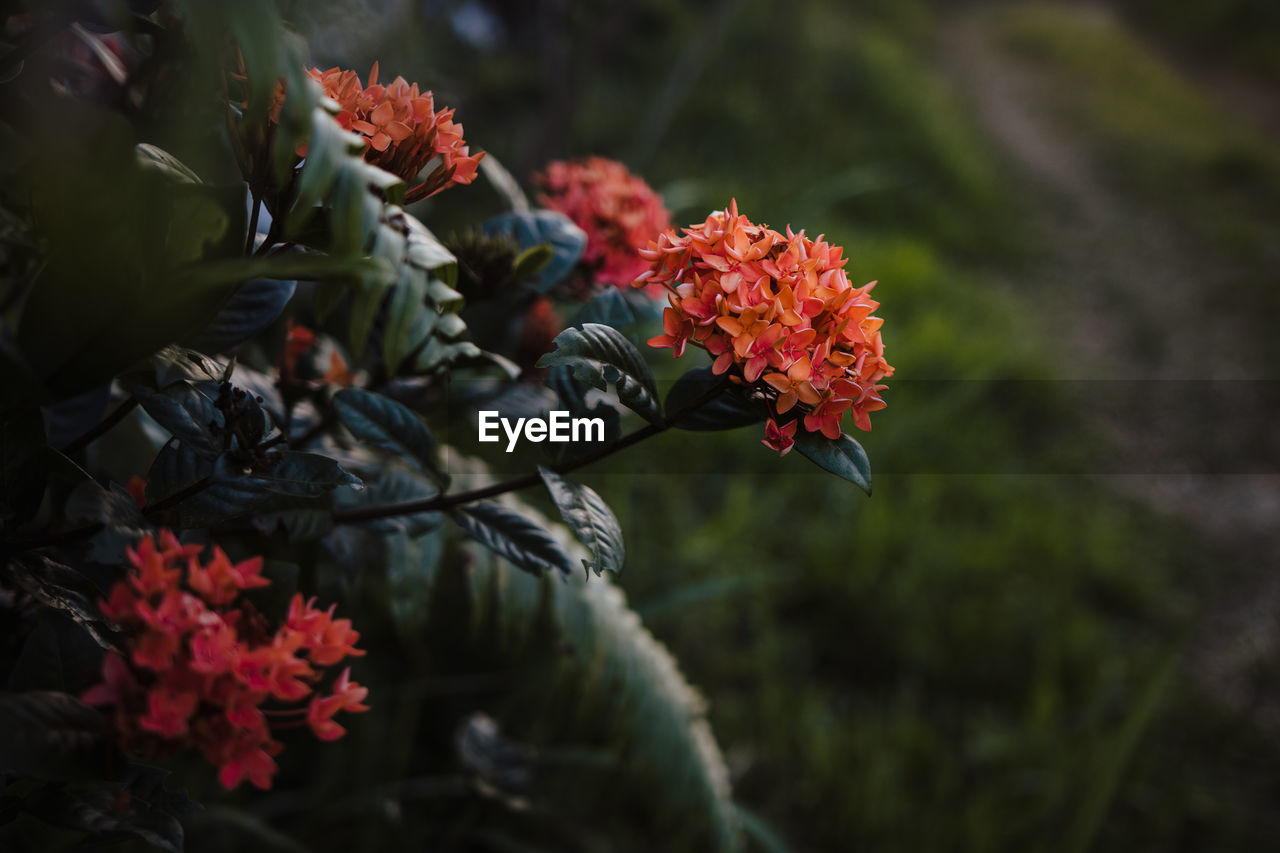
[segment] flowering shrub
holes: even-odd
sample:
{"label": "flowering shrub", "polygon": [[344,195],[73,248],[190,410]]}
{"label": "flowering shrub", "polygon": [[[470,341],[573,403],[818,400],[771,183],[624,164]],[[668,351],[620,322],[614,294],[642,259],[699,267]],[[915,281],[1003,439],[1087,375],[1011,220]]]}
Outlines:
{"label": "flowering shrub", "polygon": [[463,126],[453,121],[454,109],[436,109],[432,91],[420,92],[417,83],[410,84],[398,75],[390,85],[378,84],[379,68],[376,61],[370,71],[367,85],[362,85],[356,72],[335,67],[327,70],[311,69],[308,74],[323,86],[325,94],[340,106],[336,118],[343,128],[360,134],[366,141],[365,160],[412,184],[427,165],[438,156],[440,161],[423,182],[411,186],[406,193],[406,203],[430,197],[454,185],[465,185],[473,181],[484,152],[471,156],[463,138]]}
{"label": "flowering shrub", "polygon": [[346,730],[332,719],[338,711],[365,712],[366,689],[351,681],[349,668],[341,671],[327,697],[314,690],[325,669],[348,657],[365,654],[354,646],[359,636],[347,619],[333,619],[333,607],[324,612],[295,594],[283,624],[276,628],[240,594],[271,583],[261,575],[261,557],[235,564],[217,547],[208,563],[200,563],[201,545],[182,545],[170,531],[162,530],[157,540],[148,534],[127,556],[132,567],[126,579],[116,583],[100,608],[108,619],[125,630],[125,654],[109,651],[103,658],[102,682],[84,692],[84,702],[111,708],[114,725],[124,744],[146,754],[184,745],[196,746],[217,769],[220,782],[230,790],[246,779],[259,788],[269,789],[282,743],[272,738],[272,727],[307,724],[322,741],[340,738]]}
{"label": "flowering shrub", "polygon": [[[488,643],[485,634],[546,642],[555,677],[531,679],[556,700],[578,696],[576,679],[625,686],[627,712],[556,717],[602,720],[600,745],[632,747],[661,790],[669,758],[688,787],[666,793],[653,809],[665,821],[680,813],[693,849],[734,849],[737,814],[726,771],[695,696],[605,579],[627,562],[622,527],[602,495],[568,477],[667,429],[720,430],[765,423],[765,444],[784,454],[793,446],[822,468],[870,490],[870,466],[858,442],[840,432],[845,412],[866,429],[867,414],[882,405],[883,351],[869,287],[852,288],[839,249],[739,217],[735,205],[677,236],[657,195],[620,164],[602,159],[552,163],[538,179],[544,210],[494,163],[493,178],[512,208],[444,243],[404,207],[474,179],[484,154],[472,154],[450,109],[402,78],[363,83],[353,70],[311,69],[272,3],[181,3],[136,15],[136,33],[101,35],[102,21],[14,15],[5,38],[17,42],[4,85],[15,95],[0,124],[12,146],[0,203],[0,616],[13,640],[0,645],[0,791],[7,825],[14,814],[91,834],[95,841],[131,836],[177,851],[189,803],[140,761],[200,751],[225,789],[283,787],[285,742],[301,768],[308,749],[289,728],[326,742],[344,735],[345,712],[363,712],[368,691],[342,665],[365,652],[348,617],[357,613],[368,650],[359,679],[391,691],[476,662],[453,657]],[[465,747],[452,748],[463,717],[475,722],[478,698],[440,696],[445,706],[366,720],[360,740],[465,782],[490,808],[521,802],[534,752],[503,742],[491,724],[463,726]],[[650,322],[648,300],[628,300],[631,282],[669,295],[664,334],[653,340],[681,355],[689,344],[707,350],[664,396],[628,329]],[[525,427],[524,468],[504,480],[477,461],[491,450],[456,419],[495,409]],[[550,410],[591,425],[582,440],[543,437],[534,428]],[[514,493],[542,486],[561,518],[553,523]],[[68,44],[92,64],[92,86],[58,60]],[[590,283],[566,329],[553,300]],[[676,758],[636,744],[684,744]],[[233,563],[223,550],[271,556]],[[532,579],[565,579],[556,593]]]}
{"label": "flowering shrub", "polygon": [[543,191],[537,196],[540,204],[563,213],[587,233],[587,244],[581,260],[595,283],[625,288],[642,272],[647,263],[636,253],[659,233],[671,227],[670,215],[658,194],[641,178],[633,174],[621,163],[594,155],[584,160],[553,161],[533,180]]}
{"label": "flowering shrub", "polygon": [[844,414],[850,411],[856,427],[870,430],[869,413],[885,407],[880,381],[894,372],[885,358],[879,318],[871,314],[880,304],[869,297],[875,281],[855,289],[848,280],[842,248],[788,229],[785,235],[740,216],[735,199],[725,210],[712,212],[702,225],[684,228],[680,236],[668,230],[639,253],[650,265],[633,281],[636,286],[662,285],[669,293],[670,306],[664,310],[664,333],[649,340],[651,346],[672,349],[675,357],[681,356],[690,342],[714,356],[713,373],[729,372],[746,382],[767,385],[770,416],[763,443],[784,455],[793,447],[797,406],[805,430],[838,439]]}

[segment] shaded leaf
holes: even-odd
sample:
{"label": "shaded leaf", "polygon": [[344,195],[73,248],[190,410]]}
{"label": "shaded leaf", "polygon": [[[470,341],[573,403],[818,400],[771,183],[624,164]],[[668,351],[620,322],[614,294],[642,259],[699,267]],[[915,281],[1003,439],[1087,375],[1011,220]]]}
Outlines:
{"label": "shaded leaf", "polygon": [[194,452],[210,458],[217,455],[223,448],[222,439],[218,432],[224,425],[223,414],[214,404],[217,392],[206,384],[200,386],[185,382],[176,382],[158,392],[139,385],[133,385],[132,390],[147,413],[162,427]]}
{"label": "shaded leaf", "polygon": [[610,326],[587,322],[580,327],[566,329],[555,338],[556,350],[541,357],[536,364],[541,368],[564,364],[572,368],[574,378],[600,390],[607,390],[609,381],[615,383],[619,399],[626,405],[652,422],[658,422],[661,417],[653,378],[642,356],[623,334]]}
{"label": "shaded leaf", "polygon": [[90,560],[106,565],[123,564],[126,556],[125,549],[131,546],[145,534],[149,526],[132,495],[122,486],[112,482],[106,489],[90,479],[78,485],[68,499],[65,510],[67,519],[102,523],[103,529],[91,538]]}
{"label": "shaded leaf", "polygon": [[129,797],[122,806],[117,789],[104,785],[81,785],[66,787],[49,785],[26,797],[25,806],[31,814],[52,825],[77,829],[99,836],[136,837],[161,850],[182,853],[183,829],[179,819],[139,798]]}
{"label": "shaded leaf", "polygon": [[625,547],[619,522],[603,499],[590,487],[568,481],[549,468],[539,466],[539,472],[546,487],[566,523],[591,554],[591,560],[583,560],[584,566],[599,575],[604,571],[620,572],[625,561]]}
{"label": "shaded leaf", "polygon": [[450,515],[468,536],[520,568],[535,575],[541,575],[545,570],[553,569],[568,574],[572,567],[571,559],[554,537],[537,524],[502,504],[490,501],[482,501],[452,511]]}
{"label": "shaded leaf", "polygon": [[9,563],[9,571],[17,585],[39,603],[61,613],[81,625],[102,648],[114,648],[116,628],[103,618],[95,603],[102,595],[102,591],[82,573],[44,556],[26,556]]}
{"label": "shaded leaf", "polygon": [[46,779],[63,779],[101,768],[103,740],[102,714],[68,694],[54,691],[26,691],[18,693],[0,693],[0,758],[0,772]]}
{"label": "shaded leaf", "polygon": [[382,395],[355,388],[340,391],[334,395],[333,402],[341,422],[359,440],[400,457],[407,457],[424,470],[433,472],[436,441],[429,429],[415,413],[403,404]]}
{"label": "shaded leaf", "polygon": [[714,431],[732,429],[764,422],[769,413],[763,402],[749,397],[740,386],[727,383],[724,377],[713,374],[709,366],[690,370],[681,376],[670,389],[664,404],[665,411],[672,414],[687,406],[719,384],[725,388],[720,394],[679,419],[673,424],[676,428],[693,431]]}
{"label": "shaded leaf", "polygon": [[636,321],[635,313],[617,288],[612,287],[603,291],[586,303],[573,317],[569,324],[575,326],[587,323],[597,323],[606,325],[621,330]]}
{"label": "shaded leaf", "polygon": [[192,342],[196,348],[211,352],[223,352],[251,338],[266,328],[279,317],[296,290],[296,281],[285,281],[257,278],[249,281],[239,287],[210,323]]}
{"label": "shaded leaf", "polygon": [[799,429],[795,437],[795,448],[803,455],[824,469],[854,483],[870,496],[872,490],[870,462],[866,452],[858,442],[846,434],[842,434],[839,439],[832,440],[819,433]]}
{"label": "shaded leaf", "polygon": [[541,292],[548,290],[567,276],[584,252],[587,240],[586,233],[563,214],[556,211],[539,209],[508,212],[489,220],[482,225],[482,232],[489,235],[499,234],[513,236],[524,250],[543,244],[549,245],[553,255],[543,268],[529,280],[533,288]]}

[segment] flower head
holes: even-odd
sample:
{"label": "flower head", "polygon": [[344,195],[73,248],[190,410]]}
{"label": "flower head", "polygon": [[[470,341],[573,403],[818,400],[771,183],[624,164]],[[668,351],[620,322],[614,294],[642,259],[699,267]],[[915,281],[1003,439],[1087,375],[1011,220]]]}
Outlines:
{"label": "flower head", "polygon": [[[201,545],[182,545],[172,533],[162,530],[158,540],[148,535],[129,554],[130,568],[126,578],[116,583],[100,609],[125,630],[124,652],[108,651],[103,660],[102,682],[89,688],[81,698],[87,703],[112,709],[114,727],[126,746],[150,752],[168,745],[195,746],[219,769],[219,778],[228,789],[246,780],[263,789],[270,787],[281,745],[274,737],[261,705],[269,700],[275,704],[272,720],[293,716],[282,725],[302,725],[311,721],[311,705],[323,701],[323,727],[311,726],[322,739],[334,739],[346,730],[331,720],[336,711],[363,712],[367,689],[350,681],[349,667],[333,682],[333,695],[311,699],[326,667],[365,653],[354,646],[359,636],[348,619],[335,619],[333,606],[323,612],[296,595],[283,625],[274,628],[240,593],[271,583],[261,575],[261,557],[233,564],[218,547],[207,562],[200,560]],[[306,703],[280,709],[280,703]]]}
{"label": "flower head", "polygon": [[[362,85],[356,72],[335,67],[327,70],[311,69],[308,74],[323,86],[326,95],[339,105],[337,120],[343,127],[360,135],[366,140],[365,160],[398,176],[411,186],[406,196],[406,203],[430,197],[455,184],[470,184],[485,153],[471,155],[463,137],[463,125],[453,122],[454,110],[449,108],[436,109],[433,92],[425,91],[399,77],[386,86],[378,83],[379,66],[375,61],[370,72],[367,86]],[[437,163],[425,180],[415,185],[421,170],[438,159]]]}
{"label": "flower head", "polygon": [[792,447],[798,422],[808,431],[838,439],[845,413],[850,412],[857,428],[870,430],[869,413],[884,407],[882,380],[894,374],[885,358],[879,318],[872,315],[879,304],[869,296],[875,282],[854,288],[846,275],[843,250],[820,237],[811,241],[803,231],[780,233],[740,215],[735,200],[726,209],[712,212],[702,224],[663,232],[639,253],[647,265],[634,279],[633,285],[666,289],[670,305],[663,315],[664,334],[649,340],[651,347],[672,348],[678,358],[690,342],[706,350],[714,359],[712,371],[752,385],[770,408],[764,444],[784,455]]}
{"label": "flower head", "polygon": [[544,190],[537,201],[545,207],[562,212],[586,232],[588,239],[583,258],[595,281],[601,284],[624,287],[645,269],[648,263],[636,253],[660,233],[671,227],[670,216],[658,194],[619,162],[599,157],[591,157],[584,160],[551,162],[533,181]]}

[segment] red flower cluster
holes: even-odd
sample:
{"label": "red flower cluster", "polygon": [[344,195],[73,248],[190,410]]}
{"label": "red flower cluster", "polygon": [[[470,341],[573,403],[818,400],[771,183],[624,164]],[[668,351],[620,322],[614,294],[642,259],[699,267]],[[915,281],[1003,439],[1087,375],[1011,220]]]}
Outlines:
{"label": "red flower cluster", "polygon": [[[447,108],[436,111],[432,91],[420,92],[418,86],[398,77],[388,86],[377,84],[378,65],[375,61],[370,71],[368,86],[363,87],[356,72],[335,67],[327,70],[311,69],[308,73],[323,86],[327,96],[338,103],[340,110],[336,118],[343,127],[359,134],[367,140],[366,160],[413,185],[406,195],[406,204],[429,197],[455,184],[469,184],[475,177],[484,152],[471,156],[463,138],[463,127],[452,120],[455,110]],[[420,172],[437,156],[440,161],[423,182],[413,186]]]}
{"label": "red flower cluster", "polygon": [[[682,237],[669,230],[639,253],[651,266],[635,278],[634,286],[660,284],[669,291],[670,306],[664,310],[664,334],[649,340],[651,347],[671,347],[678,358],[691,341],[714,356],[714,373],[730,371],[768,392],[771,415],[763,443],[783,455],[792,447],[800,411],[805,430],[839,438],[843,416],[849,411],[859,429],[870,430],[869,413],[884,407],[880,380],[894,373],[884,356],[880,319],[871,315],[879,304],[868,295],[876,282],[855,289],[848,280],[841,248],[787,229],[785,235],[740,216],[734,200],[726,210],[713,212],[703,224],[682,229]],[[778,419],[800,406],[796,414],[780,425]]]}
{"label": "red flower cluster", "polygon": [[108,599],[100,604],[103,614],[126,630],[126,655],[108,651],[103,661],[103,682],[88,689],[82,697],[89,704],[114,707],[114,724],[128,747],[146,750],[185,745],[196,746],[219,771],[220,782],[230,790],[246,779],[259,788],[267,789],[277,768],[274,757],[284,746],[272,737],[270,729],[308,725],[322,741],[338,738],[346,731],[332,719],[338,711],[364,711],[367,689],[349,680],[349,667],[336,678],[329,696],[314,693],[321,669],[365,652],[353,647],[359,636],[347,619],[333,619],[333,606],[324,612],[295,595],[284,624],[273,631],[263,615],[240,597],[240,592],[270,584],[261,574],[261,557],[234,564],[216,547],[209,562],[200,564],[201,545],[182,545],[170,531],[161,531],[158,544],[149,534],[129,556],[132,566],[127,578],[115,584]]}
{"label": "red flower cluster", "polygon": [[588,240],[583,260],[592,271],[595,282],[622,287],[628,285],[648,264],[636,253],[661,232],[672,227],[670,215],[658,194],[619,162],[599,157],[592,157],[585,160],[552,162],[533,180],[546,191],[538,196],[538,202],[546,207],[563,213],[586,232]]}

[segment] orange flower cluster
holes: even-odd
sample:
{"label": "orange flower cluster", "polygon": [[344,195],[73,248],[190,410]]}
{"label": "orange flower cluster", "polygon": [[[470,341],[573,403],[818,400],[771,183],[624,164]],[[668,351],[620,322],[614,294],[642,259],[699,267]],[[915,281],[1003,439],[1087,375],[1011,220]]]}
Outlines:
{"label": "orange flower cluster", "polygon": [[648,264],[636,253],[661,232],[672,227],[670,215],[658,194],[619,162],[599,157],[592,157],[585,160],[551,162],[543,173],[534,176],[534,181],[546,191],[538,196],[538,204],[565,214],[587,234],[588,240],[583,259],[592,272],[595,282],[621,287],[628,285]]}
{"label": "orange flower cluster", "polygon": [[870,430],[869,413],[884,407],[881,380],[894,372],[885,359],[879,319],[871,314],[880,305],[868,295],[876,282],[855,289],[848,280],[841,248],[787,229],[785,235],[739,215],[735,199],[726,210],[713,212],[703,224],[664,233],[639,254],[651,265],[634,280],[634,286],[660,284],[669,291],[670,306],[664,310],[664,333],[649,340],[650,346],[673,349],[678,358],[690,342],[707,350],[714,358],[713,371],[718,375],[730,371],[767,392],[771,416],[766,426],[765,445],[784,455],[793,446],[797,420],[809,431],[838,439],[844,414],[850,411],[856,427]]}
{"label": "orange flower cluster", "polygon": [[271,725],[281,728],[308,725],[322,741],[338,738],[346,731],[332,719],[338,711],[364,712],[367,689],[349,680],[349,667],[336,678],[329,696],[314,692],[323,668],[365,653],[353,647],[359,636],[347,619],[333,619],[333,608],[322,611],[295,595],[284,624],[273,631],[265,617],[239,596],[242,591],[270,585],[261,575],[261,557],[234,564],[217,547],[208,563],[200,563],[201,545],[182,545],[170,531],[161,531],[158,542],[148,534],[129,555],[132,566],[126,579],[115,584],[101,608],[106,617],[126,630],[126,655],[108,651],[103,662],[103,682],[88,689],[82,697],[87,704],[114,707],[114,724],[128,747],[151,751],[185,745],[198,747],[219,771],[219,781],[230,790],[246,779],[259,788],[268,789],[277,768],[274,757],[284,746],[271,736]]}
{"label": "orange flower cluster", "polygon": [[[327,70],[311,69],[308,74],[322,85],[327,96],[338,103],[340,110],[336,118],[343,127],[363,136],[367,140],[366,161],[398,176],[411,185],[406,197],[406,204],[432,196],[453,185],[472,183],[484,152],[471,156],[463,138],[463,126],[453,121],[454,109],[448,108],[436,111],[432,91],[420,92],[418,86],[398,77],[388,86],[378,84],[378,65],[375,61],[370,72],[368,85],[363,87],[356,72],[335,67]],[[420,172],[437,156],[440,160],[424,182],[414,185]]]}

